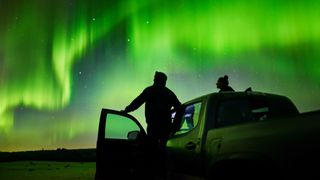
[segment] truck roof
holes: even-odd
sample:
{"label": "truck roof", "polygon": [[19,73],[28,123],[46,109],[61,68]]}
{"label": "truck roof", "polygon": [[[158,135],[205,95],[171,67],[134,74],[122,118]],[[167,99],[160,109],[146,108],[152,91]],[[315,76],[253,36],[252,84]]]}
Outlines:
{"label": "truck roof", "polygon": [[267,103],[269,104],[270,109],[276,116],[287,115],[296,115],[300,113],[294,104],[287,96],[275,94],[256,91],[252,91],[244,92],[237,91],[235,92],[220,92],[210,93],[199,97],[194,99],[187,102],[186,103],[197,101],[199,101],[202,99],[208,99],[211,104],[215,101],[219,101],[224,99],[245,98],[255,98],[263,100]]}
{"label": "truck roof", "polygon": [[212,97],[210,98],[219,97],[242,97],[251,95],[252,96],[263,96],[272,98],[287,99],[290,101],[292,101],[289,98],[283,95],[274,94],[270,93],[261,92],[257,91],[250,91],[246,92],[242,91],[238,91],[234,92],[216,92],[210,93],[200,96],[196,98],[193,98],[192,101],[195,99],[199,99],[207,97]]}

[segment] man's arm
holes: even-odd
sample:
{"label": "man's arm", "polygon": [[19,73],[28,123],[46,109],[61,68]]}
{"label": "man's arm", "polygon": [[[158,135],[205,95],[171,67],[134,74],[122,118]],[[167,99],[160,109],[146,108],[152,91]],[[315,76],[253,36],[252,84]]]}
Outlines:
{"label": "man's arm", "polygon": [[135,111],[137,109],[145,102],[146,98],[146,94],[145,90],[137,97],[126,107],[124,111],[127,113],[130,112]]}
{"label": "man's arm", "polygon": [[181,104],[181,103],[178,99],[176,95],[173,93],[173,108],[174,106],[173,110],[176,111],[180,108]]}

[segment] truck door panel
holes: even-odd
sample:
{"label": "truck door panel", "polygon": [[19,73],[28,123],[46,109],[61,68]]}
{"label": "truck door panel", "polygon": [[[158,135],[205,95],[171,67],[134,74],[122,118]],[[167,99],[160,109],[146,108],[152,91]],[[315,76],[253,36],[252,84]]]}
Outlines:
{"label": "truck door panel", "polygon": [[146,136],[144,129],[136,119],[130,115],[117,111],[106,109],[102,109],[100,119],[98,136],[96,154],[97,152],[96,171],[96,179],[113,178],[123,178],[130,177],[134,175],[133,173],[138,174],[138,170],[137,169],[144,165],[146,157],[145,150],[146,152],[145,144],[147,143],[144,139]]}
{"label": "truck door panel", "polygon": [[199,137],[199,125],[201,106],[201,102],[196,102],[198,103],[188,104],[184,110],[179,128],[173,137],[168,141],[167,146],[167,151],[168,159],[170,160],[169,165],[174,171],[178,171],[182,173],[187,172],[191,174],[197,174],[199,170],[200,166],[200,146],[201,140]]}

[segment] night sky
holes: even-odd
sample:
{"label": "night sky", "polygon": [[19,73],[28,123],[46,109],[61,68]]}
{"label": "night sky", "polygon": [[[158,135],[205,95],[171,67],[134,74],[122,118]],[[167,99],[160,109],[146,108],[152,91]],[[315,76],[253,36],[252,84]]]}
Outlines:
{"label": "night sky", "polygon": [[[0,0],[0,151],[12,151],[69,148],[90,148],[95,147],[97,135],[100,108],[124,109],[146,86],[153,84],[153,75],[156,70],[165,72],[168,76],[167,86],[175,92],[181,103],[204,94],[217,91],[215,84],[218,77],[228,74],[231,86],[238,91],[243,91],[250,86],[254,90],[285,95],[291,98],[301,112],[312,111],[320,108],[320,1],[316,0],[289,1],[283,0],[252,0],[248,1],[214,0],[195,1],[191,0],[116,0],[110,1],[90,0]],[[143,107],[132,114],[144,124]]]}

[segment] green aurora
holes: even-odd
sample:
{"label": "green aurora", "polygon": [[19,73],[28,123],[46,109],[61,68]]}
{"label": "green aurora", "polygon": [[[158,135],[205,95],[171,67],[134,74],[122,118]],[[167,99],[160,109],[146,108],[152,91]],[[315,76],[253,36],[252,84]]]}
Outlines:
{"label": "green aurora", "polygon": [[[95,147],[99,114],[101,107],[123,109],[146,86],[151,85],[155,69],[166,72],[169,76],[168,85],[174,91],[182,102],[203,94],[216,91],[215,82],[218,77],[228,73],[233,88],[241,91],[251,86],[254,90],[288,95],[295,103],[301,112],[319,109],[320,81],[320,2],[316,0],[299,1],[273,0],[223,0],[206,0],[202,1],[182,0],[172,1],[156,0],[122,0],[118,1],[78,0],[45,0],[0,0],[0,7],[0,143],[0,151],[11,151],[35,149],[49,149],[61,147],[72,148]],[[143,108],[133,114],[144,123]]]}

